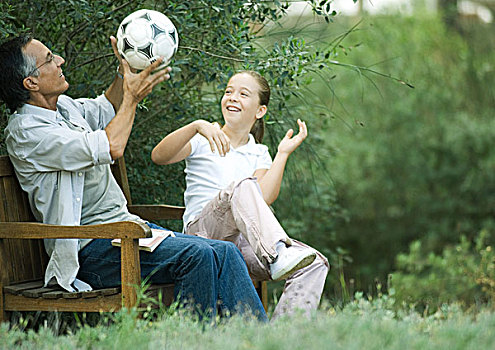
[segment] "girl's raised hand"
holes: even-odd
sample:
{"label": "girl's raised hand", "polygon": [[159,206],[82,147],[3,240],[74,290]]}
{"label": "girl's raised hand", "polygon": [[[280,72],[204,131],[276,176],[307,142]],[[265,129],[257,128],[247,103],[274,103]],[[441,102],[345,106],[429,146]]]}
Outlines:
{"label": "girl's raised hand", "polygon": [[292,137],[294,132],[293,129],[289,129],[284,137],[280,143],[278,147],[278,152],[282,153],[291,154],[304,140],[307,136],[307,128],[305,123],[298,118],[297,122],[299,126],[299,132],[296,136]]}
{"label": "girl's raised hand", "polygon": [[222,131],[218,123],[211,123],[204,120],[198,120],[193,123],[196,123],[196,129],[198,133],[205,137],[208,141],[212,152],[215,152],[215,147],[218,151],[220,156],[225,156],[230,150],[230,140],[228,136]]}

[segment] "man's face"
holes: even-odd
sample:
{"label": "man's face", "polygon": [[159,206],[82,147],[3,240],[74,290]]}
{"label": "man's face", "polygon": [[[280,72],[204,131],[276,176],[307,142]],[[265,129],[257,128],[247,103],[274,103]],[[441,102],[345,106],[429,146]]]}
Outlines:
{"label": "man's face", "polygon": [[38,77],[34,77],[37,81],[38,88],[37,92],[48,98],[51,96],[58,96],[68,89],[69,85],[64,76],[61,67],[65,60],[60,56],[53,54],[46,46],[36,39],[32,39],[23,50],[28,55],[36,57],[36,64],[40,73]]}

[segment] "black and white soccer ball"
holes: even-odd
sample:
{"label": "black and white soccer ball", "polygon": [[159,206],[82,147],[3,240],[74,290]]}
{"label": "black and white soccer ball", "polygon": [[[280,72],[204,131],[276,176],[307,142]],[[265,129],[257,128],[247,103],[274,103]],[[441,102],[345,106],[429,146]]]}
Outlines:
{"label": "black and white soccer ball", "polygon": [[158,69],[165,67],[170,61],[177,51],[179,43],[178,33],[174,25],[166,15],[157,11],[145,9],[141,9],[130,14],[122,21],[118,29],[117,36],[117,45],[118,51],[131,67],[139,70],[144,69],[160,57],[164,58],[163,64]]}

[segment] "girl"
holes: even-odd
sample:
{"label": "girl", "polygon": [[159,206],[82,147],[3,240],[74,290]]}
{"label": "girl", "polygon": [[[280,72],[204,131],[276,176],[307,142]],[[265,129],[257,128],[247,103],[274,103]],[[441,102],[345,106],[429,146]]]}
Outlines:
{"label": "girl", "polygon": [[298,119],[299,133],[293,137],[294,131],[290,129],[278,146],[278,151],[272,163],[267,146],[261,144],[264,131],[263,117],[266,113],[271,91],[266,80],[256,72],[244,71],[231,76],[220,104],[225,126],[197,120],[167,135],[152,151],[152,161],[163,166],[186,159],[186,190],[184,196],[186,209],[183,217],[185,233],[215,239],[232,241],[240,248],[253,279],[262,280],[271,279],[276,280],[287,279],[285,290],[275,311],[274,316],[301,308],[309,311],[317,307],[329,267],[326,258],[312,248],[289,238],[269,208],[278,196],[285,167],[288,157],[306,139],[307,131],[305,123]]}

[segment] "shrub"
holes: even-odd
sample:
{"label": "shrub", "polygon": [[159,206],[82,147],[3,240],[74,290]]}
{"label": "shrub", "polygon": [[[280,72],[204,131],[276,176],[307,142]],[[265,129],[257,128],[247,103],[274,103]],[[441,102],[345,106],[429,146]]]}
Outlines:
{"label": "shrub", "polygon": [[391,274],[390,286],[395,298],[398,303],[414,304],[422,309],[427,308],[435,310],[444,303],[458,302],[467,307],[483,303],[490,303],[495,306],[495,253],[492,246],[485,244],[490,232],[484,229],[476,238],[474,244],[463,235],[458,244],[445,247],[441,254],[436,254],[425,249],[421,241],[416,241],[411,244],[408,253],[399,254],[397,258],[397,271]]}

